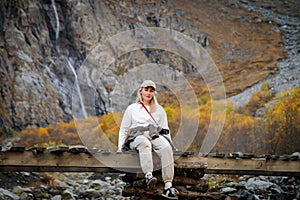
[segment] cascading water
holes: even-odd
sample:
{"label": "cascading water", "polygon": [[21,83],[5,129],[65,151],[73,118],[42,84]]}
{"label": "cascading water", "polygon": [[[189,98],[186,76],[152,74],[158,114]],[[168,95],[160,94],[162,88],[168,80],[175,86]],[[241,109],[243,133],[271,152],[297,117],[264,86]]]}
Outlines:
{"label": "cascading water", "polygon": [[60,28],[59,19],[56,7],[55,2],[56,1],[52,0],[52,6],[54,11],[56,22],[56,26],[55,35],[56,41],[59,37],[59,30]]}
{"label": "cascading water", "polygon": [[84,103],[83,102],[83,101],[80,88],[78,80],[78,77],[74,68],[72,64],[69,59],[67,59],[67,63],[70,69],[74,75],[75,79],[75,82],[76,88],[79,98],[82,114],[84,119],[87,118],[87,114]]}

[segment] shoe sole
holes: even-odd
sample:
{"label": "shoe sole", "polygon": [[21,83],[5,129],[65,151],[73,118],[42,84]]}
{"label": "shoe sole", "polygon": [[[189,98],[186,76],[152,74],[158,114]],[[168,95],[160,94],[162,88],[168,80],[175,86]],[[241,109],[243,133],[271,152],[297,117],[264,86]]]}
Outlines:
{"label": "shoe sole", "polygon": [[155,185],[157,182],[157,178],[153,177],[149,182],[147,185],[148,189],[149,190],[153,190]]}
{"label": "shoe sole", "polygon": [[162,196],[168,199],[172,199],[177,200],[179,198],[177,197],[169,197],[166,195],[162,194]]}

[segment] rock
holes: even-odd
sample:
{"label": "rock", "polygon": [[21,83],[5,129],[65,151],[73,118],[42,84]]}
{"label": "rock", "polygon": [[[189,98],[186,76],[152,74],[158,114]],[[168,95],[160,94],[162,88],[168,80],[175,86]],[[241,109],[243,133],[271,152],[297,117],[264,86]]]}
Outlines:
{"label": "rock", "polygon": [[118,195],[122,196],[123,189],[118,187],[115,189],[115,194]]}
{"label": "rock", "polygon": [[83,195],[93,199],[94,198],[96,198],[103,195],[103,193],[99,191],[97,190],[99,189],[95,189],[89,188],[91,189],[86,189],[83,194],[85,194]]}
{"label": "rock", "polygon": [[230,197],[234,197],[238,199],[247,199],[247,197],[248,197],[250,193],[246,190],[239,190],[239,191],[233,194],[229,194]]}
{"label": "rock", "polygon": [[201,183],[191,187],[190,189],[191,191],[204,192],[208,192],[206,191],[210,188],[209,187],[207,182],[204,184]]}
{"label": "rock", "polygon": [[126,184],[126,183],[120,179],[117,179],[116,182],[115,186],[118,187],[122,188],[127,185]]}
{"label": "rock", "polygon": [[35,199],[33,194],[25,192],[24,192],[20,195],[20,199],[23,200],[34,200]]}
{"label": "rock", "polygon": [[236,192],[237,190],[237,189],[230,187],[224,187],[226,188],[222,188],[221,191],[223,193],[227,193],[225,194]]}
{"label": "rock", "polygon": [[2,188],[0,188],[0,198],[3,199],[15,200],[19,200],[20,198],[20,197],[13,193],[9,191]]}
{"label": "rock", "polygon": [[72,200],[75,199],[73,200],[77,199],[78,195],[74,194],[72,190],[68,189],[67,189],[63,191],[62,196],[63,199],[68,199]]}
{"label": "rock", "polygon": [[12,192],[18,195],[19,195],[25,192],[25,193],[28,192],[26,193],[31,193],[32,191],[32,189],[28,188],[24,188],[20,186],[17,186],[13,188]]}
{"label": "rock", "polygon": [[276,185],[272,185],[270,188],[270,189],[272,192],[273,193],[280,194],[284,193],[284,191],[280,186]]}
{"label": "rock", "polygon": [[255,178],[250,178],[247,182],[245,186],[246,189],[249,190],[254,191],[256,190],[261,191],[265,191],[269,189],[273,184],[274,186],[274,183],[260,180],[258,180]]}
{"label": "rock", "polygon": [[102,188],[110,186],[110,184],[105,181],[99,180],[95,180],[90,183],[90,187],[101,187]]}
{"label": "rock", "polygon": [[257,195],[253,194],[250,193],[248,196],[247,200],[249,199],[250,200],[260,200],[260,199]]}
{"label": "rock", "polygon": [[230,183],[226,183],[227,188],[228,187],[232,187],[235,188],[239,186],[239,183],[233,182],[228,182]]}
{"label": "rock", "polygon": [[109,183],[113,182],[112,181],[112,178],[110,177],[105,177],[105,181]]}
{"label": "rock", "polygon": [[62,200],[62,196],[60,195],[56,195],[52,197],[51,200]]}
{"label": "rock", "polygon": [[291,160],[300,160],[300,153],[299,152],[295,152],[293,153],[289,156]]}

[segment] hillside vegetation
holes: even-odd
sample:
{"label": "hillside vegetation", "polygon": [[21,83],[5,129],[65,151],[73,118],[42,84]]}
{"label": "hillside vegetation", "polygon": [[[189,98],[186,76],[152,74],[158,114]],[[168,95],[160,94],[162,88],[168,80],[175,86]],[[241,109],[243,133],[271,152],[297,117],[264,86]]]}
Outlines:
{"label": "hillside vegetation", "polygon": [[[295,152],[300,150],[298,145],[300,141],[299,137],[300,127],[299,123],[300,117],[300,89],[296,89],[273,96],[268,88],[262,88],[262,90],[254,94],[245,108],[235,109],[231,103],[227,105],[227,114],[225,124],[220,138],[213,151],[216,152],[234,152],[239,151],[249,153],[259,153],[282,154]],[[90,117],[85,120],[67,123],[60,123],[44,128],[39,128],[29,127],[22,131],[19,136],[21,138],[19,145],[30,147],[33,146],[70,145],[77,145],[82,144],[81,139],[78,135],[79,131],[81,137],[85,137],[84,142],[91,148],[98,148],[103,150],[116,151],[119,126],[122,115],[121,113],[110,113],[101,117]],[[201,116],[199,119],[199,128],[196,136],[191,144],[185,144],[190,151],[198,152],[202,144],[203,138],[207,131],[211,116],[211,104],[209,94],[203,89],[204,94],[199,99]],[[179,133],[178,126],[181,119],[180,109],[175,101],[173,104],[167,103],[164,105],[168,117],[170,129],[173,136]],[[256,115],[252,113],[266,103],[266,98],[270,100],[263,116]],[[181,141],[185,141],[190,130],[184,130],[182,136]],[[187,125],[188,128],[189,119],[183,119]],[[189,116],[193,118],[193,110]]]}

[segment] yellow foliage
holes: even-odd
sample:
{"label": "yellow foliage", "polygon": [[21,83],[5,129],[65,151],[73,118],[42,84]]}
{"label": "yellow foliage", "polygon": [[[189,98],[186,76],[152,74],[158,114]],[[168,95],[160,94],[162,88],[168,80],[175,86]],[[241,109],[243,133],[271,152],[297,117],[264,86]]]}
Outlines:
{"label": "yellow foliage", "polygon": [[[256,109],[273,99],[273,95],[264,85],[264,89],[255,93],[244,109],[244,112],[237,111],[232,104],[226,103],[226,117],[224,126],[221,136],[213,151],[223,151],[228,152],[239,151],[248,152],[261,150],[265,153],[270,152],[280,152],[287,153],[291,151],[299,151],[300,115],[300,88],[282,93],[275,97],[274,106],[270,106],[266,112],[266,116],[258,118],[248,114],[255,111]],[[80,132],[80,137],[84,137],[85,143],[92,147],[110,150],[116,149],[118,137],[119,128],[122,118],[122,113],[109,113],[100,117],[89,117],[84,120],[73,120],[68,123],[62,122],[50,125],[46,128],[28,127],[20,132],[21,144],[25,146],[45,146],[62,144],[69,145],[82,144],[78,134]],[[188,148],[197,153],[201,146],[212,119],[212,109],[221,110],[223,105],[218,102],[212,102],[209,95],[207,88],[203,88],[198,91],[198,94],[202,94],[198,98],[199,106],[192,106],[189,102],[184,105],[179,105],[177,100],[164,102],[164,107],[167,114],[169,126],[172,136],[176,135],[182,143],[184,148]],[[215,123],[222,123],[223,112],[216,112],[213,118]],[[195,122],[198,127],[197,134],[193,139],[192,143],[188,142],[190,138],[190,133],[195,131]],[[178,130],[180,125],[182,125],[182,129]],[[213,123],[212,127],[216,126]]]}
{"label": "yellow foliage", "polygon": [[44,143],[48,141],[49,140],[49,136],[48,132],[46,128],[41,127],[40,129],[39,127],[38,133],[38,137],[42,144],[43,143]]}
{"label": "yellow foliage", "polygon": [[283,153],[291,153],[295,151],[299,151],[299,147],[300,139],[299,140],[300,126],[299,122],[300,120],[300,89],[298,88],[291,91],[286,91],[278,95],[279,101],[273,108],[269,109],[266,115],[266,124],[267,138],[269,138],[268,143],[269,145],[274,144],[276,145],[272,145],[273,151],[279,151]]}
{"label": "yellow foliage", "polygon": [[176,115],[175,112],[176,114],[175,110],[168,106],[166,106],[165,109],[167,115],[168,121],[173,121],[176,119]]}

